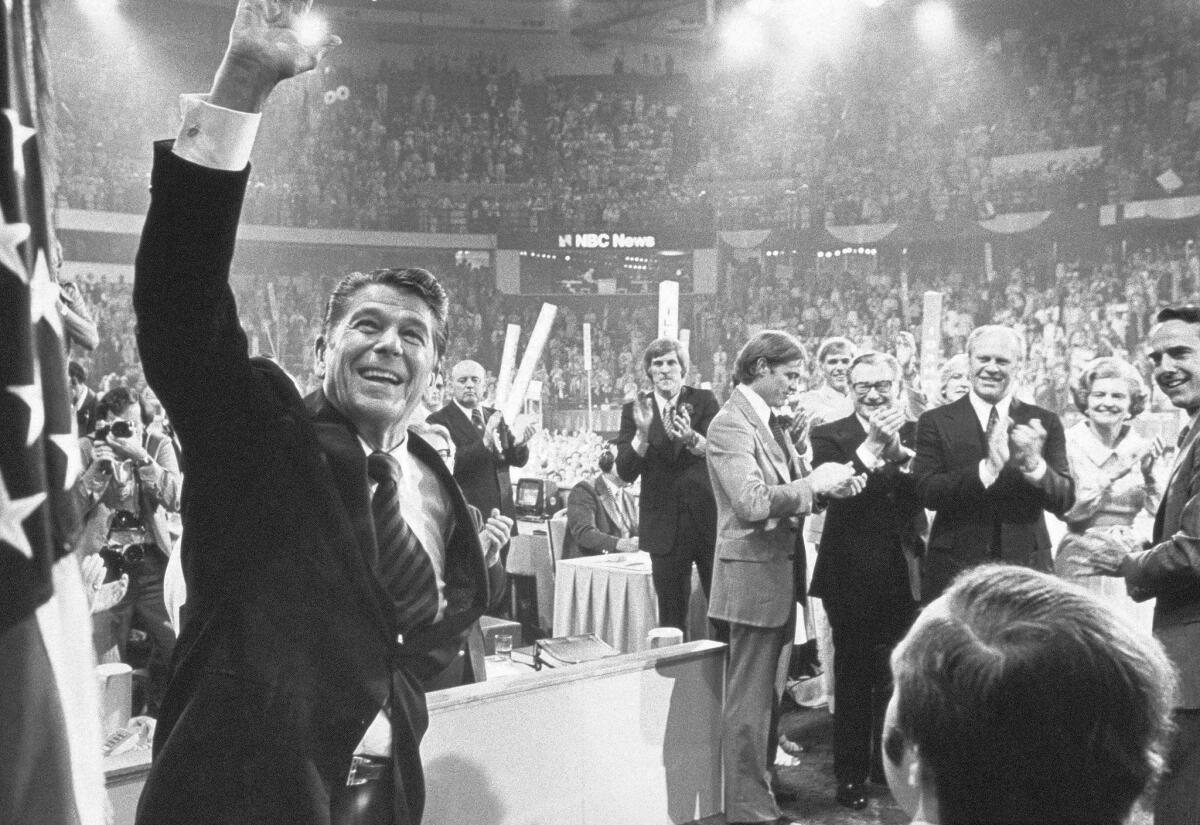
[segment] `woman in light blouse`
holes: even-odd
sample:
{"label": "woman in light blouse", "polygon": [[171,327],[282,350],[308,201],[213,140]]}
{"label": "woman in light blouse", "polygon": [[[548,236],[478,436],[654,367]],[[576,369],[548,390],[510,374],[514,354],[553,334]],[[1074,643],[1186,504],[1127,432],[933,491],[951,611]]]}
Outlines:
{"label": "woman in light blouse", "polygon": [[1148,629],[1153,604],[1136,604],[1126,593],[1123,579],[1091,575],[1080,561],[1088,554],[1081,539],[1087,532],[1130,526],[1142,510],[1153,516],[1161,497],[1154,468],[1164,449],[1161,440],[1141,437],[1129,423],[1144,409],[1147,398],[1146,386],[1133,366],[1119,358],[1105,357],[1091,361],[1080,374],[1074,393],[1077,406],[1084,412],[1085,419],[1066,431],[1067,452],[1075,485],[1075,503],[1065,516],[1069,529],[1058,547],[1055,560],[1056,572],[1098,595]]}

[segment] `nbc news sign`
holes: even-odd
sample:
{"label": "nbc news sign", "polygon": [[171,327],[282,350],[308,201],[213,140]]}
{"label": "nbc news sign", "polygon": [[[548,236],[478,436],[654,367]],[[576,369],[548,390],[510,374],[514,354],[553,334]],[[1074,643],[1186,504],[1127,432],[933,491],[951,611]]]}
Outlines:
{"label": "nbc news sign", "polygon": [[557,249],[652,249],[656,247],[656,237],[652,235],[630,235],[618,232],[601,232],[597,233],[574,233],[558,234],[557,239]]}

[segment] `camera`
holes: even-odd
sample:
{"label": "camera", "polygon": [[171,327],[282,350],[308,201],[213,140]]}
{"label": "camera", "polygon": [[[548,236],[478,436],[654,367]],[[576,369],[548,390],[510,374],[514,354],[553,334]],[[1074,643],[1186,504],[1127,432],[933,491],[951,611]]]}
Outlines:
{"label": "camera", "polygon": [[128,573],[136,568],[146,559],[147,545],[143,543],[124,544],[111,543],[106,545],[97,552],[106,564],[105,584],[119,579],[124,573]]}
{"label": "camera", "polygon": [[130,438],[133,434],[133,429],[131,424],[127,421],[119,419],[111,422],[101,422],[96,424],[94,432],[94,441],[106,441],[110,433],[117,438]]}
{"label": "camera", "polygon": [[148,550],[155,546],[140,518],[134,513],[127,510],[117,510],[110,523],[105,545],[99,550],[99,554],[105,562],[107,570],[105,582],[114,581],[122,575],[135,569],[145,560]]}

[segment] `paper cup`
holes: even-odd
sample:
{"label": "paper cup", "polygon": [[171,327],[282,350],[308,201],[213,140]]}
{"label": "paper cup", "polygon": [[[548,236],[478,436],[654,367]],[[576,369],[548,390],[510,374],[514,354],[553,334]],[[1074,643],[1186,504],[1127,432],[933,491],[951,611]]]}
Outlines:
{"label": "paper cup", "polygon": [[675,645],[683,643],[684,639],[683,633],[680,629],[673,627],[657,627],[650,630],[647,635],[647,649],[655,649]]}

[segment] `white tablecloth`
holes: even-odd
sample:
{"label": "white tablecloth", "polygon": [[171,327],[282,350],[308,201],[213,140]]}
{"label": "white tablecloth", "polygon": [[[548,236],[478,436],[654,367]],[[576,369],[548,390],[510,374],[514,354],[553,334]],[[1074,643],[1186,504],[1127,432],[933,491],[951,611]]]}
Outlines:
{"label": "white tablecloth", "polygon": [[646,635],[657,623],[657,602],[652,581],[649,555],[645,553],[615,553],[560,561],[556,573],[553,626],[556,637],[592,632],[624,653],[644,650]]}

